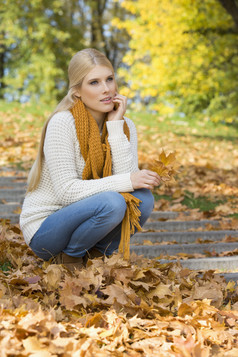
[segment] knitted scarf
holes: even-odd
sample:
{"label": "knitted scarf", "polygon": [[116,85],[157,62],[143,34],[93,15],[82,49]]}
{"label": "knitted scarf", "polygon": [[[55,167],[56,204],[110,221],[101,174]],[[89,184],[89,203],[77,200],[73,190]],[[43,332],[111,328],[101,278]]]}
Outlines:
{"label": "knitted scarf", "polygon": [[[75,125],[81,153],[85,161],[85,165],[82,176],[83,180],[97,179],[112,175],[112,163],[110,146],[108,140],[108,136],[106,124],[106,119],[104,122],[102,133],[102,135],[100,135],[99,129],[96,121],[85,107],[82,101],[78,100],[71,110],[71,112],[75,120]],[[127,205],[127,209],[122,223],[121,232],[121,238],[119,246],[119,253],[122,253],[125,259],[129,259],[130,253],[130,236],[135,233],[135,226],[140,232],[141,228],[139,222],[139,218],[141,214],[138,208],[140,200],[129,193],[121,193],[125,200]],[[124,120],[124,132],[129,141],[130,139],[129,128]]]}

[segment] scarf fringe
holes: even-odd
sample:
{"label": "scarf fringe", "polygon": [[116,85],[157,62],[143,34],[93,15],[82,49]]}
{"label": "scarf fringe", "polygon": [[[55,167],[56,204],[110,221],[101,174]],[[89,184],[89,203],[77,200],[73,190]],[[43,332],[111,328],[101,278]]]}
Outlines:
{"label": "scarf fringe", "polygon": [[135,233],[135,229],[137,229],[137,231],[141,231],[142,229],[139,223],[139,218],[141,215],[141,213],[138,207],[141,201],[141,200],[128,193],[121,193],[125,200],[127,205],[126,213],[122,222],[121,233],[121,238],[118,250],[123,256],[125,259],[129,259],[130,255],[130,236]]}

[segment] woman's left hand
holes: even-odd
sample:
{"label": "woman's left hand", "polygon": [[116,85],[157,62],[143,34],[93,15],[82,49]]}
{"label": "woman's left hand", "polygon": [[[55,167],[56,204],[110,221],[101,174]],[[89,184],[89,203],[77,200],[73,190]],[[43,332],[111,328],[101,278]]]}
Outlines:
{"label": "woman's left hand", "polygon": [[114,109],[110,112],[108,114],[108,121],[111,121],[122,120],[124,115],[126,111],[127,102],[127,98],[117,93],[113,99],[113,103],[115,103]]}

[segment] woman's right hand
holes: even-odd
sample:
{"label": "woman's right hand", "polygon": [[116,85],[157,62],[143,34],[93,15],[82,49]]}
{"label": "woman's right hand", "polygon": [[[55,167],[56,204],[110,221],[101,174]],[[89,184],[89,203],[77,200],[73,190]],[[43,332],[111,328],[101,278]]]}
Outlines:
{"label": "woman's right hand", "polygon": [[143,169],[136,172],[131,173],[130,177],[131,179],[132,185],[134,190],[142,188],[153,189],[154,187],[159,185],[161,180],[159,175],[155,172],[150,170]]}

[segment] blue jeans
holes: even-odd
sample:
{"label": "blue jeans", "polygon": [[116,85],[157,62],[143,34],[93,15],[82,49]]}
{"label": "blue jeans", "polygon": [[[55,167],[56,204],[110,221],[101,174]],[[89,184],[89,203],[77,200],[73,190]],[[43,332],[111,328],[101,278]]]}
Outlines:
{"label": "blue jeans", "polygon": [[[83,257],[90,248],[94,247],[102,253],[110,256],[119,246],[121,234],[121,225],[126,209],[126,204],[122,194],[115,192],[103,192],[74,203],[59,210],[47,217],[33,237],[29,245],[36,255],[45,260],[48,260],[62,251],[68,255],[76,257]],[[150,215],[154,204],[154,199],[152,193],[146,189],[140,189],[131,193],[141,201],[139,208],[141,212],[140,223],[142,227]]]}

